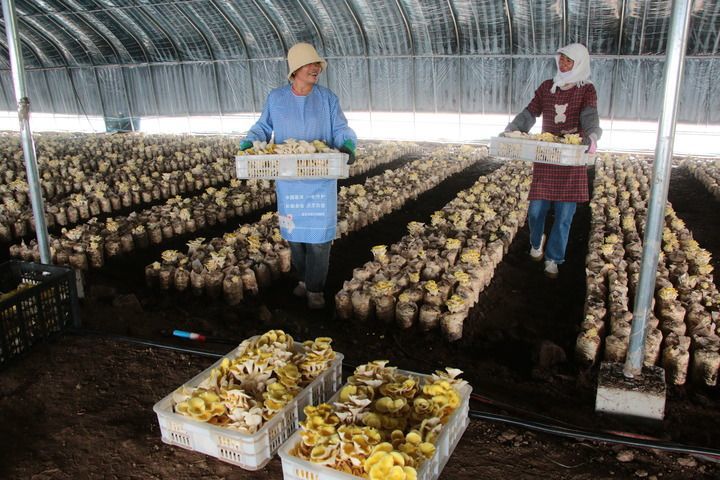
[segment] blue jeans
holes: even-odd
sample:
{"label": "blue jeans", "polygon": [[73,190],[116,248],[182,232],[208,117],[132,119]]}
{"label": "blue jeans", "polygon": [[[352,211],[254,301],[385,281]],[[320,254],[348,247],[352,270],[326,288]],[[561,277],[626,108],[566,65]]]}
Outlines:
{"label": "blue jeans", "polygon": [[576,210],[576,202],[561,202],[545,200],[531,200],[529,204],[528,213],[528,221],[530,232],[530,242],[533,247],[539,247],[545,228],[545,220],[548,212],[553,206],[555,216],[553,224],[545,245],[545,259],[553,261],[558,264],[562,264],[565,259],[565,252],[573,217]]}
{"label": "blue jeans", "polygon": [[317,293],[324,291],[327,274],[329,267],[329,260],[332,241],[316,244],[295,242],[289,242],[291,251],[292,263],[296,270],[300,281],[305,283],[307,291]]}

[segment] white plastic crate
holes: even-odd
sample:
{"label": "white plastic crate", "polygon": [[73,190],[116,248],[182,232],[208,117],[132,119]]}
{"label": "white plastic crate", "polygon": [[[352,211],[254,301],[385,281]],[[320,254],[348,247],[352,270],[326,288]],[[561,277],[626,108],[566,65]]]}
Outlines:
{"label": "white plastic crate", "polygon": [[[304,416],[303,410],[306,405],[325,402],[339,387],[342,381],[342,354],[335,352],[336,356],[327,370],[320,375],[300,392],[295,398],[263,425],[259,431],[252,435],[200,421],[173,412],[172,393],[155,404],[153,409],[157,415],[163,442],[172,445],[206,454],[248,470],[257,470],[264,467],[282,444],[298,427]],[[183,387],[196,387],[210,375],[211,370],[218,367],[223,359],[221,359],[183,385]],[[240,346],[222,358],[234,359],[238,356]]]}
{"label": "white plastic crate", "polygon": [[238,179],[283,179],[287,180],[300,179],[317,179],[321,178],[334,179],[345,178],[349,177],[348,154],[342,153],[317,153],[313,154],[294,154],[282,155],[278,154],[258,155],[236,155],[236,173]]}
{"label": "white plastic crate", "polygon": [[[466,385],[458,391],[461,398],[461,404],[451,415],[447,423],[442,429],[435,445],[436,449],[435,454],[417,469],[417,480],[436,480],[442,471],[460,440],[469,423],[469,401],[472,390],[471,385]],[[362,480],[359,477],[346,473],[315,463],[298,458],[290,453],[301,439],[301,431],[297,430],[277,451],[282,460],[283,480]],[[425,378],[426,375],[408,371],[398,370],[398,372],[407,375],[412,375],[419,378]],[[339,395],[339,390],[328,403],[333,403]]]}
{"label": "white plastic crate", "polygon": [[490,155],[515,160],[519,160],[567,166],[574,166],[593,165],[595,158],[595,154],[586,154],[587,145],[574,145],[539,141],[526,139],[505,137],[492,137],[490,145]]}

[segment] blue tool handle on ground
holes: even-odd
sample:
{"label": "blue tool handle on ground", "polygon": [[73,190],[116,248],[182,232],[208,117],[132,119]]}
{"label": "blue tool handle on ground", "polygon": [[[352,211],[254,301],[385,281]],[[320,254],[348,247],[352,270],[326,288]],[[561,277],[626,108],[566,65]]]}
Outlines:
{"label": "blue tool handle on ground", "polygon": [[183,338],[186,338],[192,340],[203,341],[207,340],[205,336],[197,333],[184,331],[180,330],[173,330],[173,335],[176,336]]}

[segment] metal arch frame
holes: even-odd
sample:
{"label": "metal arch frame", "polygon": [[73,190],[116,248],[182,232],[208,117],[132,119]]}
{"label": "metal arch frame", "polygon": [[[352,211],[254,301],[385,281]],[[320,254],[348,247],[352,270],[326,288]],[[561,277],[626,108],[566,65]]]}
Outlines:
{"label": "metal arch frame", "polygon": [[405,27],[406,35],[409,41],[410,45],[410,55],[414,57],[416,53],[415,48],[414,39],[412,35],[412,30],[409,23],[407,19],[407,15],[404,9],[399,0],[394,0],[394,2],[397,7],[402,20]]}
{"label": "metal arch frame", "polygon": [[[128,114],[131,118],[133,116],[132,105],[130,101],[129,95],[128,91],[129,91],[127,78],[124,70],[121,66],[120,71],[122,77],[125,93],[125,99],[127,104],[128,110]],[[115,53],[115,55],[119,58],[118,51],[113,44],[105,35],[98,31],[95,27],[90,24],[83,18],[81,19],[87,26],[93,30],[107,42],[110,47]],[[135,127],[133,122],[131,122],[131,127],[134,132]],[[128,53],[128,57],[131,58],[129,52]]]}
{"label": "metal arch frame", "polygon": [[[110,41],[106,35],[99,31],[91,24],[77,11],[71,11],[70,13],[76,16],[84,25],[103,39],[108,46],[113,52],[116,58],[120,61],[120,56],[119,51],[116,47],[113,42]],[[122,67],[119,66],[124,88],[124,95],[127,107],[129,117],[133,117],[133,113],[128,91],[129,90],[127,78]],[[66,6],[65,0],[55,0],[61,5]],[[132,58],[126,48],[125,50],[128,58]],[[131,121],[131,127],[134,132],[134,125]],[[89,40],[91,39],[87,35],[83,35]]]}
{"label": "metal arch frame", "polygon": [[[625,20],[626,0],[621,0],[620,9],[621,7],[618,29],[618,33],[616,55],[617,57],[621,57],[624,24]],[[610,88],[609,111],[611,130],[612,130],[614,123],[615,110],[614,108],[615,88]],[[619,58],[615,58],[614,62],[612,76],[612,85],[616,85],[619,72]]]}
{"label": "metal arch frame", "polygon": [[[150,64],[148,53],[145,48],[142,44],[135,36],[132,30],[126,29],[125,30],[136,42],[140,50],[145,58],[145,64],[147,65],[150,76],[150,86],[152,90],[153,100],[155,104],[155,110],[159,111],[157,96],[156,85],[154,74]],[[112,16],[113,21],[120,25],[120,23],[116,16]],[[125,87],[128,91],[128,101],[129,105],[132,105],[129,99],[129,88]],[[131,121],[131,125],[134,130],[134,125]],[[130,111],[132,112],[132,107],[130,107]],[[125,75],[123,69],[123,77]]]}
{"label": "metal arch frame", "polygon": [[529,7],[530,24],[532,35],[533,54],[536,55],[538,54],[537,43],[535,32],[535,18],[533,0],[527,0],[530,8]]}
{"label": "metal arch frame", "polygon": [[[217,70],[217,59],[210,44],[210,43],[205,35],[195,23],[187,14],[183,9],[182,5],[177,5],[176,8],[185,19],[196,31],[204,41],[211,59],[211,65],[212,65],[216,91],[216,99],[218,107],[218,112],[220,116],[220,121],[222,126],[222,119],[223,115],[221,101],[219,92],[220,88]],[[188,111],[189,109],[189,98],[187,98],[188,102]]]}
{"label": "metal arch frame", "polygon": [[[365,51],[367,84],[368,86],[368,113],[370,118],[370,122],[372,123],[373,103],[373,98],[371,85],[370,53],[368,38],[367,33],[363,24],[358,18],[357,11],[356,13],[351,5],[350,6],[349,0],[342,0],[348,10],[360,33]],[[324,9],[324,2],[323,7]]]}
{"label": "metal arch frame", "polygon": [[[155,105],[155,111],[158,116],[159,114],[159,108],[155,75],[154,75],[150,60],[149,53],[145,48],[142,42],[138,40],[134,32],[142,32],[146,37],[147,35],[141,25],[137,24],[134,19],[129,19],[133,28],[127,28],[126,24],[127,16],[123,17],[122,20],[117,16],[109,14],[109,15],[115,22],[119,26],[135,40],[140,48],[146,60],[146,64],[150,75],[153,98]],[[93,10],[93,12],[102,11],[104,12],[108,11],[104,9],[102,10]],[[133,9],[140,8],[133,5]]]}
{"label": "metal arch frame", "polygon": [[[50,89],[50,83],[47,77],[47,70],[54,68],[64,68],[67,73],[68,79],[75,94],[75,98],[80,108],[84,113],[84,108],[77,93],[77,89],[71,74],[70,75],[67,59],[60,48],[55,45],[51,40],[52,37],[45,35],[37,29],[34,25],[30,25],[23,21],[23,28],[29,31],[33,31],[40,36],[55,50],[59,57],[65,59],[65,65],[55,67],[51,67],[47,65],[43,65],[42,58],[35,50],[40,50],[33,41],[25,40],[25,41],[29,47],[28,50],[30,52],[37,58],[39,63],[43,66],[42,69],[46,87],[50,95],[51,104],[53,105],[53,109],[55,109],[54,98]],[[27,36],[27,35],[20,32],[21,27],[18,24],[18,37]],[[19,24],[22,18],[18,18],[18,22]]]}
{"label": "metal arch frame", "polygon": [[[145,5],[141,6],[138,6],[136,10],[140,15],[147,18],[151,24],[153,24],[158,31],[166,37],[170,45],[173,49],[181,69],[183,89],[185,94],[186,116],[190,117],[188,98],[188,91],[185,77],[184,60],[180,55],[179,50],[170,36],[155,20],[152,16],[145,11]],[[157,114],[160,115],[159,104],[158,102],[158,109]],[[156,5],[150,5],[154,7]],[[152,69],[152,66],[148,67]]]}
{"label": "metal arch frame", "polygon": [[455,33],[456,47],[456,52],[454,53],[459,53],[460,49],[461,41],[461,33],[456,19],[457,15],[455,11],[454,5],[451,0],[446,0],[447,5],[450,12],[453,25]]}
{"label": "metal arch frame", "polygon": [[271,27],[272,27],[276,34],[281,46],[282,52],[287,53],[288,49],[286,42],[283,36],[280,32],[277,26],[270,17],[265,11],[258,3],[256,0],[250,0],[266,20]]}
{"label": "metal arch frame", "polygon": [[[56,27],[55,31],[59,31],[73,40],[87,57],[89,63],[94,66],[95,62],[91,56],[87,47],[87,44],[80,40],[68,30],[65,26],[58,22],[56,16],[47,14],[43,16],[46,21]],[[37,20],[31,19],[35,22],[34,28],[44,36],[50,34],[49,30],[37,24]],[[30,23],[23,17],[21,17],[25,23]],[[62,46],[66,44],[61,42]],[[81,63],[77,62],[75,63],[79,64]]]}
{"label": "metal arch frame", "polygon": [[[119,62],[120,61],[119,50],[107,39],[105,35],[92,26],[74,10],[71,10],[67,12],[58,12],[64,15],[74,15],[84,23],[86,27],[95,32],[99,37],[103,39],[113,52]],[[81,40],[84,36],[88,42],[82,42],[96,44],[87,35],[86,33],[81,31],[78,36]],[[70,24],[69,20],[62,20],[66,26],[75,27],[75,25]],[[67,6],[64,0],[53,0],[63,6]],[[61,15],[53,15],[53,17],[58,17]],[[95,47],[99,50],[98,46]],[[130,58],[129,53],[128,56]]]}
{"label": "metal arch frame", "polygon": [[[459,134],[462,126],[462,92],[464,87],[463,78],[464,71],[462,59],[459,59],[459,95],[460,97],[458,103],[458,132]],[[451,14],[451,17],[455,31],[456,45],[456,54],[459,53],[461,47],[460,32],[456,18],[456,13],[451,0],[446,0]]]}
{"label": "metal arch frame", "polygon": [[[105,117],[106,109],[105,104],[102,97],[99,79],[97,72],[96,65],[92,57],[85,48],[85,44],[79,41],[76,41],[85,54],[90,64],[90,68],[92,69],[98,91],[98,96],[103,114]],[[21,17],[18,20],[34,29],[44,38],[52,38],[58,40],[54,35],[46,29],[35,25],[31,25]],[[50,96],[54,111],[56,109],[54,99],[47,80],[47,76],[45,74],[47,86]],[[51,23],[58,25],[51,15],[46,15]],[[72,83],[74,92],[78,92],[75,85],[70,74],[69,78]],[[71,37],[72,37],[61,25],[60,28],[62,32]],[[62,54],[66,61],[66,65],[69,69],[70,66],[68,61],[66,55]],[[79,62],[75,61],[76,65],[80,67]],[[62,48],[57,50],[62,53]]]}
{"label": "metal arch frame", "polygon": [[[151,4],[140,4],[136,3],[132,5],[101,7],[84,10],[82,11],[88,13],[103,12],[107,12],[119,10],[132,9],[143,6],[159,6],[183,4],[196,2],[199,0],[166,0],[164,1],[157,1]],[[24,17],[39,17],[51,15],[58,12],[44,12],[27,15]],[[73,13],[77,13],[77,11],[70,11]]]}
{"label": "metal arch frame", "polygon": [[325,40],[320,29],[315,21],[309,13],[304,0],[297,0],[298,5],[306,16],[310,22],[313,26],[317,34],[319,39],[322,46],[322,50],[326,52]]}
{"label": "metal arch frame", "polygon": [[[470,38],[472,38],[473,28],[476,32],[476,47],[475,51],[479,53],[482,50],[481,45],[485,45],[481,38],[480,33],[482,30],[480,26],[479,20],[479,16],[476,9],[476,4],[472,2],[468,2],[469,12],[470,10],[472,22],[468,22],[470,33]],[[464,35],[463,37],[465,38],[468,36]],[[487,36],[484,38],[488,38]]]}
{"label": "metal arch frame", "polygon": [[[41,58],[43,58],[35,50],[40,50],[35,43],[30,41],[21,39],[20,41],[26,45],[27,45],[27,50],[30,52],[42,69],[51,68],[49,65],[45,65]],[[2,58],[9,58],[9,48],[6,44],[4,39],[0,38],[0,47],[6,49],[8,54]],[[3,28],[3,37],[6,31]],[[10,70],[10,66],[8,66],[8,70]]]}
{"label": "metal arch frame", "polygon": [[562,14],[563,18],[562,25],[562,33],[563,45],[567,45],[568,37],[567,33],[568,29],[568,0],[562,0]]}
{"label": "metal arch frame", "polygon": [[623,36],[625,25],[626,0],[622,0],[621,3],[620,20],[618,28],[618,32],[617,49],[616,53],[619,57],[622,53],[622,44]]}
{"label": "metal arch frame", "polygon": [[[309,13],[304,1],[305,0],[297,0],[299,6],[308,19],[315,29],[321,44],[323,52],[326,52],[326,46],[324,37],[316,22]],[[329,88],[331,87],[330,82],[330,76],[326,74],[327,79]]]}
{"label": "metal arch frame", "polygon": [[[716,35],[716,36],[711,55],[717,55],[718,49],[720,45],[720,35]],[[719,5],[720,7],[720,4],[718,4]]]}
{"label": "metal arch frame", "polygon": [[513,85],[514,78],[513,41],[514,41],[512,23],[512,18],[510,10],[509,0],[504,0],[505,12],[508,23],[509,46],[510,62],[510,72],[508,86],[508,116],[512,115],[512,107]]}
{"label": "metal arch frame", "polygon": [[[59,41],[56,37],[45,30],[37,26],[24,21],[22,17],[17,17],[17,23],[18,32],[22,29],[33,31],[47,41],[65,61],[65,66],[69,65],[67,56],[62,52],[64,51],[55,44]],[[56,111],[56,103],[50,87],[50,83],[47,77],[47,68],[43,68],[43,76],[48,94],[52,110]],[[68,76],[72,84],[73,81],[71,76]],[[77,43],[82,47],[83,44]],[[73,82],[73,87],[75,90],[75,86]]]}
{"label": "metal arch frame", "polygon": [[[720,35],[716,35],[714,43],[712,50],[709,52],[706,50],[710,43],[710,35],[705,35],[701,43],[703,47],[703,51],[707,54],[711,55],[716,56],[717,54],[718,45],[720,41]],[[706,14],[702,16],[700,24],[697,29],[697,31],[701,31],[705,28],[705,24],[709,22],[708,17],[710,16]],[[712,13],[716,15],[720,14],[720,2],[715,2],[715,9]],[[697,49],[693,54],[697,55],[698,53]]]}
{"label": "metal arch frame", "polygon": [[[589,44],[590,36],[590,19],[591,13],[590,15],[591,5],[591,0],[587,0],[587,9],[586,32],[586,38],[585,40],[586,44]],[[567,44],[567,38],[564,39],[564,44]]]}
{"label": "metal arch frame", "polygon": [[[88,25],[111,44],[118,44],[122,45],[128,57],[135,61],[135,59],[117,36],[115,32],[110,29],[106,23],[100,21],[92,14],[83,11],[75,13],[77,16],[82,18],[84,22]],[[145,63],[149,63],[147,52],[142,44],[130,30],[124,30],[135,42],[145,60]],[[107,34],[101,33],[91,20],[88,19],[96,20],[107,32]],[[116,25],[121,24],[114,15],[108,15]]]}
{"label": "metal arch frame", "polygon": [[509,0],[504,0],[505,12],[508,23],[509,43],[510,41],[508,54],[513,55],[513,40],[514,40],[512,24],[512,16],[510,10]]}
{"label": "metal arch frame", "polygon": [[[279,30],[276,24],[272,20],[262,7],[258,4],[256,0],[251,0],[254,5],[266,20],[275,32],[284,56],[288,50],[285,40]],[[254,83],[253,86],[253,91],[252,93],[254,98],[256,93],[254,89]]]}
{"label": "metal arch frame", "polygon": [[[151,77],[150,86],[152,90],[153,98],[156,108],[156,112],[158,109],[156,88],[155,81],[148,54],[144,46],[135,35],[133,30],[128,28],[119,20],[117,16],[110,14],[108,10],[102,10],[94,9],[93,12],[101,11],[108,13],[108,17],[113,21],[115,25],[120,26],[135,42],[144,58]],[[86,11],[79,11],[73,12],[87,25],[106,41],[110,47],[117,51],[114,46],[116,44],[122,45],[122,42],[108,26],[107,24],[100,22],[107,31],[109,36],[99,31],[95,26],[88,18],[94,18],[93,14]],[[134,116],[129,94],[130,90],[124,66],[120,68],[125,88],[125,95],[128,107],[128,112],[131,117]],[[124,48],[128,58],[133,59],[128,50]],[[131,123],[132,130],[136,129],[134,123]]]}
{"label": "metal arch frame", "polygon": [[[411,87],[412,95],[411,93],[413,114],[413,128],[415,128],[416,122],[416,115],[417,111],[416,102],[416,92],[414,78],[415,78],[416,62],[415,60],[416,54],[414,41],[409,23],[407,19],[407,16],[399,0],[395,0],[395,3],[405,26],[406,34],[410,44],[410,50],[411,62],[413,70],[413,80]],[[433,80],[433,92],[434,96],[435,110],[437,113],[437,98],[435,77]],[[433,58],[433,70],[434,68],[434,56]]]}
{"label": "metal arch frame", "polygon": [[247,60],[250,82],[250,86],[252,93],[251,98],[253,113],[257,113],[257,107],[254,94],[255,90],[254,80],[252,72],[252,62],[250,62],[249,50],[248,50],[246,41],[235,24],[217,4],[215,0],[208,0],[228,24],[235,33],[238,39],[242,45],[245,52],[245,56]]}
{"label": "metal arch frame", "polygon": [[645,28],[647,16],[648,8],[648,0],[645,0],[643,4],[643,16],[642,20],[640,37],[639,42],[638,55],[642,55],[643,48],[645,39]]}

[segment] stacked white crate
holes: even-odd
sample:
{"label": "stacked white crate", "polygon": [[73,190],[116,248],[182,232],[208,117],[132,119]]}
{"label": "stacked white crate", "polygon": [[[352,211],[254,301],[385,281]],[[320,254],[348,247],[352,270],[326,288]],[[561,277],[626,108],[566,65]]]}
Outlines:
{"label": "stacked white crate", "polygon": [[505,137],[492,137],[490,145],[490,155],[501,158],[567,166],[593,165],[596,155],[585,153],[588,147],[584,145],[577,145],[549,142],[545,142],[521,138]]}
{"label": "stacked white crate", "polygon": [[318,179],[322,178],[335,179],[345,178],[349,177],[348,155],[344,153],[314,153],[312,154],[272,154],[240,155],[236,156],[236,176],[240,179],[280,179],[287,180]]}
{"label": "stacked white crate", "polygon": [[[195,420],[190,417],[174,413],[171,393],[154,405],[153,409],[157,415],[163,442],[209,455],[248,470],[257,470],[265,466],[285,440],[298,428],[300,422],[304,417],[303,409],[308,405],[322,403],[338,390],[342,380],[342,354],[335,352],[336,356],[328,368],[307,386],[290,402],[281,411],[276,414],[254,434],[246,434],[239,431]],[[196,387],[209,376],[212,369],[219,367],[221,359],[182,386],[190,389]],[[223,357],[233,360],[240,354],[240,346]],[[296,343],[296,348],[303,348]]]}
{"label": "stacked white crate", "polygon": [[[435,443],[436,449],[435,454],[417,469],[417,480],[436,480],[447,463],[469,423],[469,401],[472,390],[471,385],[467,384],[459,389],[461,401],[459,406],[451,415],[448,421],[443,427]],[[282,460],[283,480],[362,480],[361,478],[335,469],[301,459],[290,453],[301,439],[301,431],[297,430],[277,451]],[[425,379],[425,375],[409,371],[398,370],[399,374]],[[339,391],[327,402],[331,404],[339,397]]]}

